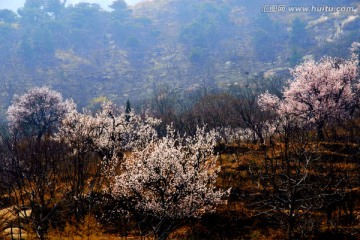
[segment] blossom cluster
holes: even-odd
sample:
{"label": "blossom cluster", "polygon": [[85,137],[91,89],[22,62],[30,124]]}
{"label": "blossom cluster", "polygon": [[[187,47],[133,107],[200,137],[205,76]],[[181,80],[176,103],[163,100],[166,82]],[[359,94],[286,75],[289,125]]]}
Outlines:
{"label": "blossom cluster", "polygon": [[[157,135],[156,127],[160,124],[160,120],[146,115],[139,115],[132,112],[118,107],[111,102],[105,102],[98,111],[94,114],[89,111],[77,112],[75,104],[71,101],[63,101],[61,94],[46,87],[32,89],[22,96],[15,96],[13,105],[8,108],[8,118],[11,127],[21,130],[31,126],[41,132],[53,129],[57,131],[49,132],[52,141],[57,141],[66,145],[69,150],[67,154],[81,165],[81,161],[85,161],[94,154],[100,155],[103,178],[109,180],[108,188],[115,198],[128,199],[130,204],[134,198],[136,202],[136,209],[156,217],[166,217],[174,219],[189,217],[198,217],[206,212],[213,211],[217,205],[223,202],[222,198],[226,193],[216,188],[217,175],[220,170],[214,148],[219,138],[219,134],[215,130],[207,131],[203,128],[198,128],[195,136],[180,135],[171,126],[167,126],[167,134],[163,138]],[[84,167],[77,170],[83,171]]]}
{"label": "blossom cluster", "polygon": [[11,130],[22,131],[27,130],[34,134],[40,136],[49,131],[54,131],[58,125],[59,122],[64,118],[66,114],[74,109],[75,105],[72,100],[63,100],[61,94],[46,87],[41,87],[32,89],[20,96],[15,95],[12,104],[8,109],[6,113],[9,124]]}
{"label": "blossom cluster", "polygon": [[155,128],[160,122],[160,120],[147,116],[143,117],[132,112],[127,113],[111,102],[106,102],[102,104],[101,108],[94,116],[88,111],[78,112],[75,110],[69,113],[62,121],[61,127],[57,136],[58,139],[62,139],[68,143],[72,148],[76,154],[80,151],[94,151],[102,157],[103,174],[110,176],[114,174],[114,169],[126,151],[132,151],[143,148],[152,139],[158,137]]}
{"label": "blossom cluster", "polygon": [[281,116],[295,118],[299,121],[316,123],[349,118],[353,109],[359,105],[359,85],[357,77],[358,75],[358,60],[354,58],[349,60],[345,60],[327,57],[317,62],[310,60],[294,68],[291,72],[294,80],[289,82],[289,86],[283,90],[283,100],[267,92],[259,96],[258,103],[262,108],[276,113]]}
{"label": "blossom cluster", "polygon": [[206,212],[213,211],[215,206],[223,202],[222,198],[226,193],[215,188],[216,179],[220,168],[216,163],[217,157],[213,155],[213,151],[217,136],[215,131],[206,132],[202,129],[198,128],[195,136],[180,136],[170,127],[168,127],[168,135],[160,139],[154,139],[145,149],[136,152],[125,161],[122,166],[122,173],[117,176],[113,188],[113,194],[118,197],[136,199],[135,207],[140,211],[158,217],[165,217],[175,219],[187,217],[199,217]]}

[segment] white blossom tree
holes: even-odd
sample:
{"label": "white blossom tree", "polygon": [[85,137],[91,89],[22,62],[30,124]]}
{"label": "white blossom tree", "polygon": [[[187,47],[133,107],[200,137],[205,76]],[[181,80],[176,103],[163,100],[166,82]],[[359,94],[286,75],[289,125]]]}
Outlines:
{"label": "white blossom tree", "polygon": [[146,115],[142,116],[138,115],[133,112],[128,113],[111,102],[106,102],[101,105],[101,110],[97,112],[94,117],[88,110],[81,113],[73,110],[63,121],[58,136],[66,138],[69,143],[73,146],[75,142],[81,141],[85,144],[91,145],[92,149],[100,154],[107,163],[118,157],[117,155],[128,151],[143,148],[152,139],[158,137],[155,128],[161,121]]}
{"label": "white blossom tree", "polygon": [[35,136],[39,139],[46,133],[53,133],[57,128],[61,120],[65,117],[66,113],[70,111],[75,107],[71,100],[63,100],[61,94],[47,87],[37,87],[30,90],[21,96],[15,95],[12,104],[7,111],[7,117],[10,127],[13,131],[20,132],[27,135],[29,134]]}
{"label": "white blossom tree", "polygon": [[350,117],[359,103],[359,95],[358,68],[357,70],[358,62],[355,58],[348,60],[344,60],[327,57],[322,59],[318,62],[311,60],[300,65],[291,71],[294,80],[289,83],[289,87],[285,88],[283,92],[283,100],[277,97],[268,93],[261,94],[258,101],[261,108],[276,112],[280,116],[284,116],[289,118],[297,119],[299,123],[310,122],[316,125],[319,138],[323,139],[323,127],[328,122],[346,119]]}
{"label": "white blossom tree", "polygon": [[96,127],[97,131],[95,132],[94,143],[98,151],[102,153],[105,161],[110,162],[112,158],[116,158],[118,153],[123,153],[126,151],[134,150],[143,148],[148,144],[150,140],[157,137],[157,134],[155,128],[160,122],[160,120],[147,116],[143,117],[132,112],[128,113],[123,109],[119,108],[114,104],[110,102],[107,102],[102,105],[102,110],[97,113],[95,117],[97,123]]}
{"label": "white blossom tree", "polygon": [[147,116],[142,116],[138,115],[133,112],[128,112],[118,107],[111,102],[104,102],[102,108],[93,116],[88,110],[81,113],[74,111],[70,112],[63,120],[59,132],[57,136],[59,140],[61,139],[67,143],[73,151],[72,155],[80,159],[86,159],[82,156],[89,154],[89,152],[96,153],[101,157],[102,175],[111,178],[114,173],[114,169],[122,158],[125,152],[144,148],[152,139],[157,138],[157,134],[155,128],[160,122],[160,120]]}
{"label": "white blossom tree", "polygon": [[71,101],[63,100],[61,94],[46,87],[32,89],[20,96],[15,96],[12,104],[9,108],[7,112],[10,130],[9,134],[4,134],[0,136],[1,148],[1,156],[0,167],[7,180],[2,182],[8,189],[9,196],[13,205],[20,209],[28,206],[31,210],[31,214],[24,216],[25,220],[29,222],[31,227],[37,235],[39,239],[45,239],[49,228],[51,224],[57,221],[57,217],[60,212],[69,191],[67,182],[64,180],[67,173],[65,153],[67,149],[64,144],[54,141],[53,136],[58,130],[60,122],[70,111],[74,111],[75,106]]}
{"label": "white blossom tree", "polygon": [[[216,141],[217,136],[215,131],[211,131],[207,133],[202,129],[198,129],[195,137],[182,137],[176,134],[172,128],[168,126],[168,135],[163,138],[158,140],[154,140],[141,151],[137,151],[128,158],[122,165],[122,172],[115,179],[113,186],[113,194],[115,198],[132,199],[136,211],[148,216],[152,216],[159,220],[153,228],[154,234],[161,238],[165,238],[168,233],[173,226],[174,220],[179,220],[190,217],[199,217],[205,213],[214,211],[216,206],[223,202],[221,198],[225,195],[225,191],[217,190],[215,186],[217,175],[220,169],[216,162],[217,157],[213,155],[213,151]],[[167,228],[163,229],[166,224]]]}

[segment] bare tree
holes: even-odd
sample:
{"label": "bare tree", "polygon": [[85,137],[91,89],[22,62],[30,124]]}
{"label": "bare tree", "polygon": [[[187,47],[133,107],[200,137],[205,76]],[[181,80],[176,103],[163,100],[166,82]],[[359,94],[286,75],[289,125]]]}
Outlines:
{"label": "bare tree", "polygon": [[39,239],[45,239],[50,224],[59,221],[59,216],[66,201],[66,196],[69,191],[68,184],[64,181],[64,177],[67,173],[67,165],[64,156],[66,149],[63,145],[52,140],[49,136],[43,137],[40,141],[32,137],[25,138],[23,137],[19,138],[15,135],[11,135],[7,136],[1,135],[2,147],[0,162],[3,176],[1,182],[6,188],[12,204],[20,211],[24,208],[30,208],[31,214],[23,216],[24,221],[29,224],[37,235]]}
{"label": "bare tree", "polygon": [[251,92],[247,92],[249,93],[244,93],[238,96],[233,100],[232,105],[234,109],[234,114],[229,117],[237,118],[239,125],[245,128],[249,128],[252,132],[254,136],[253,137],[253,141],[259,140],[261,144],[264,144],[266,139],[266,135],[269,131],[271,116],[269,112],[262,111],[257,102],[257,98],[255,94]]}
{"label": "bare tree", "polygon": [[250,173],[253,178],[255,188],[258,189],[258,194],[251,198],[249,203],[249,207],[255,209],[259,215],[267,216],[272,219],[275,218],[279,224],[285,228],[288,239],[295,239],[301,236],[305,236],[320,226],[322,220],[317,218],[314,212],[326,206],[326,196],[333,196],[338,193],[332,190],[331,182],[324,178],[325,171],[323,167],[318,154],[308,131],[304,128],[297,126],[295,122],[289,121],[283,121],[276,137],[278,141],[269,147],[264,148],[264,158],[260,164],[254,164],[250,169]]}

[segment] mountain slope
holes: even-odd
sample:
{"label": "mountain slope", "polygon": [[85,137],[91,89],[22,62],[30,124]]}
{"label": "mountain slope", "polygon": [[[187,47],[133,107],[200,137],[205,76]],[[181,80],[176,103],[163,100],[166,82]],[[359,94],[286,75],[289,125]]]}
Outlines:
{"label": "mountain slope", "polygon": [[263,1],[225,0],[148,0],[131,7],[119,5],[111,12],[102,11],[99,6],[85,3],[74,6],[66,7],[60,4],[50,8],[46,5],[27,6],[20,10],[20,17],[5,11],[0,11],[0,61],[2,93],[0,97],[3,113],[9,104],[14,93],[21,93],[31,86],[49,85],[61,92],[67,97],[72,97],[83,107],[89,105],[94,98],[105,96],[117,102],[134,101],[148,98],[158,89],[166,86],[178,92],[199,89],[229,89],[235,84],[239,86],[248,86],[264,78],[287,74],[287,69],[307,58],[319,58],[325,55],[348,57],[351,43],[360,39],[359,3],[355,1],[338,1],[336,5],[352,7],[358,10],[350,12],[290,12],[289,6],[334,6],[332,1],[273,1],[272,4],[279,4],[287,6],[285,12],[269,13],[263,11],[268,7]]}

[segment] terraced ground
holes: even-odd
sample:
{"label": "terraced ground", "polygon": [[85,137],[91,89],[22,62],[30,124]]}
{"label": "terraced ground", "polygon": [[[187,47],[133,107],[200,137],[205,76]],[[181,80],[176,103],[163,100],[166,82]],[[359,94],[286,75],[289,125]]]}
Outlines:
{"label": "terraced ground", "polygon": [[[268,199],[267,194],[273,194],[271,187],[265,188],[255,173],[256,169],[261,172],[264,168],[265,157],[279,160],[284,146],[276,143],[273,148],[252,144],[242,143],[238,145],[227,145],[218,159],[222,167],[218,182],[218,186],[225,189],[232,188],[227,204],[219,207],[216,213],[207,215],[200,219],[194,219],[187,223],[170,234],[170,239],[187,239],[192,238],[203,239],[207,238],[216,239],[282,239],[286,238],[284,226],[277,218],[289,216],[289,209],[269,209],[264,205],[260,207],[258,203]],[[312,208],[308,213],[301,209],[295,213],[300,224],[303,219],[317,224],[316,229],[310,236],[316,239],[360,239],[360,214],[359,161],[359,145],[342,142],[322,142],[310,144],[309,149],[316,150],[318,165],[324,168],[309,169],[308,175],[315,180],[322,181],[318,176],[322,176],[326,179],[340,179],[346,176],[346,182],[339,181],[339,185],[335,186],[340,189],[344,186],[344,191],[339,190],[340,195],[332,199],[333,203],[326,207],[324,202],[322,207]],[[51,229],[49,233],[49,239],[90,239],[94,240],[107,239],[119,239],[119,233],[109,231],[106,226],[100,224],[94,216],[87,216],[81,224],[72,224],[71,219],[64,229]],[[4,239],[19,239],[20,231],[18,227],[22,225],[21,238],[26,239],[36,239],[35,234],[26,232],[27,226],[20,223],[17,217],[19,214],[15,207],[1,209],[0,213]],[[128,229],[129,236],[125,239],[139,239],[137,229]],[[32,213],[27,211],[23,213],[28,216]],[[128,227],[134,226],[128,223]]]}

